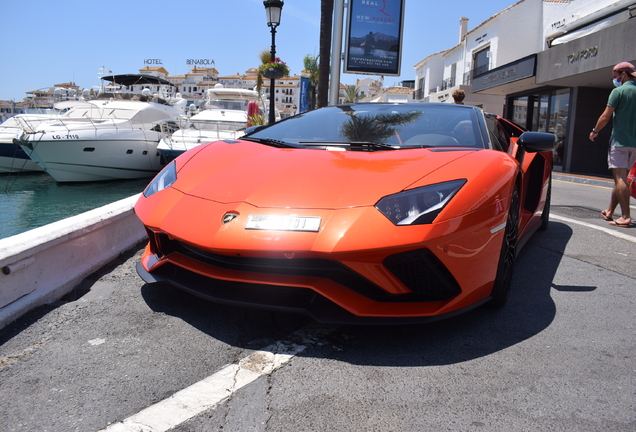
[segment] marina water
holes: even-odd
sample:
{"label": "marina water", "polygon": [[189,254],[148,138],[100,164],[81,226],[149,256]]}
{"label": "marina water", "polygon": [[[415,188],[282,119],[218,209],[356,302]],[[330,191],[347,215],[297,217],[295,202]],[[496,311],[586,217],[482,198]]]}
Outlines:
{"label": "marina water", "polygon": [[0,239],[5,238],[100,207],[142,192],[151,179],[129,180],[122,180],[103,182],[73,183],[56,183],[47,173],[19,173],[21,174],[0,175]]}

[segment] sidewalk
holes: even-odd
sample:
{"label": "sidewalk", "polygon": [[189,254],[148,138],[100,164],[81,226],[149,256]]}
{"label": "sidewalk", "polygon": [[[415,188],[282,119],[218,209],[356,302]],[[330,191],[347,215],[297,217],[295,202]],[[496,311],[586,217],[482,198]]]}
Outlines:
{"label": "sidewalk", "polygon": [[556,180],[566,181],[576,183],[581,183],[607,187],[612,188],[614,184],[613,179],[609,178],[594,176],[577,174],[556,172],[553,171],[552,178]]}

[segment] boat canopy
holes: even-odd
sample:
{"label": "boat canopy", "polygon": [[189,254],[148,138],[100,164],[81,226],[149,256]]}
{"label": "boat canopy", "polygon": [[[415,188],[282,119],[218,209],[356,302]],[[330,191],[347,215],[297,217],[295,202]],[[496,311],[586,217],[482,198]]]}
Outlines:
{"label": "boat canopy", "polygon": [[133,85],[145,84],[166,85],[173,86],[174,84],[167,80],[162,78],[150,75],[140,74],[122,74],[118,75],[105,76],[100,79],[112,82],[116,84],[124,85],[128,86]]}
{"label": "boat canopy", "polygon": [[74,108],[65,114],[62,118],[70,120],[90,119],[95,120],[117,119],[118,120],[128,120],[133,123],[155,123],[164,120],[168,120],[174,118],[169,113],[163,110],[156,108],[151,105],[142,104],[138,105],[132,101],[132,104],[117,106],[111,103],[106,106],[79,106]]}
{"label": "boat canopy", "polygon": [[214,88],[207,90],[207,98],[211,100],[217,99],[240,100],[254,100],[254,101],[258,99],[258,92],[253,90],[234,88],[224,88],[218,85]]}

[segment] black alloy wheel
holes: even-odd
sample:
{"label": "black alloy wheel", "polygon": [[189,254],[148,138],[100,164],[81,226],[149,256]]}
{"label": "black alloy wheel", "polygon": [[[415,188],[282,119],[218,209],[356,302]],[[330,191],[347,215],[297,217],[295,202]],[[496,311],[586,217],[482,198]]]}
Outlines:
{"label": "black alloy wheel", "polygon": [[504,305],[508,299],[510,293],[514,262],[515,258],[519,224],[519,196],[517,187],[515,187],[511,198],[500,256],[498,266],[496,277],[491,294],[491,299],[488,304],[493,307],[500,307]]}

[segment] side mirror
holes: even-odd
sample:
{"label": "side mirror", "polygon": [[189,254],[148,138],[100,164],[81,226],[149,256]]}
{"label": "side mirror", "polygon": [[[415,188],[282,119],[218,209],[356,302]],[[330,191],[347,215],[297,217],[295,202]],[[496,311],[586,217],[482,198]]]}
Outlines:
{"label": "side mirror", "polygon": [[525,132],[517,139],[517,144],[527,152],[538,152],[551,151],[554,149],[557,139],[555,135],[550,133],[536,132]]}

